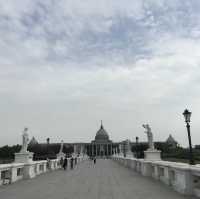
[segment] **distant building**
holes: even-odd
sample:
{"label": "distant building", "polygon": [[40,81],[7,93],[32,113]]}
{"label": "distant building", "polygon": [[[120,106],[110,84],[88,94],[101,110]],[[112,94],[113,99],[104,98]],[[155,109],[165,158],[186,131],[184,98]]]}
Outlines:
{"label": "distant building", "polygon": [[38,144],[38,141],[34,138],[36,137],[32,137],[31,142],[30,140],[29,145],[33,145],[31,146]]}
{"label": "distant building", "polygon": [[200,145],[195,145],[195,149],[199,149],[198,150],[200,149]]}
{"label": "distant building", "polygon": [[171,134],[170,134],[166,141],[167,145],[171,148],[176,148],[178,146],[178,142],[173,138]]}
{"label": "distant building", "polygon": [[[131,152],[131,149],[134,153],[139,147],[141,151],[145,150],[149,147],[147,142],[139,142],[136,146],[136,143],[129,140],[118,142],[113,142],[109,137],[109,135],[101,122],[100,128],[99,129],[96,133],[95,138],[90,142],[81,143],[83,142],[77,143],[63,143],[63,151],[61,151],[67,155],[67,156],[74,155],[79,155],[86,154],[89,156],[104,157],[108,157],[113,155],[114,154],[119,153],[123,153],[123,154],[127,153],[127,151]],[[61,143],[50,143],[50,139],[48,137],[46,143],[38,143],[34,136],[30,141],[29,146],[29,150],[34,153],[36,158],[41,158],[45,159],[47,157],[56,157],[56,156],[60,151]],[[178,145],[177,141],[173,138],[171,134],[170,134],[166,141],[162,142],[154,142],[158,149],[160,146],[161,150],[165,145],[169,148],[176,148]]]}
{"label": "distant building", "polygon": [[110,141],[109,136],[108,134],[104,128],[102,122],[101,123],[100,129],[97,132],[94,140],[88,145],[87,150],[87,154],[90,156],[96,156],[100,157],[107,156],[111,156],[113,153],[113,144],[111,140]]}

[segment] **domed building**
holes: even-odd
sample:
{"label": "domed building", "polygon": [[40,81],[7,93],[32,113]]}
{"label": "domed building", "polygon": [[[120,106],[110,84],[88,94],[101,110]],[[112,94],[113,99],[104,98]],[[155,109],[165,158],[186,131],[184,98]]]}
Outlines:
{"label": "domed building", "polygon": [[112,154],[112,142],[109,138],[109,136],[107,132],[106,131],[103,126],[102,122],[101,120],[101,125],[99,130],[97,132],[95,138],[96,139],[92,141],[90,147],[90,156],[96,156],[100,157],[107,156],[111,156]]}

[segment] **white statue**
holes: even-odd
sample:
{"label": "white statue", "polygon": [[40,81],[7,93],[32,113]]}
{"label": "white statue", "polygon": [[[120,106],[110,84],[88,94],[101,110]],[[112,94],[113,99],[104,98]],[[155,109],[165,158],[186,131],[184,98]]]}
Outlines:
{"label": "white statue", "polygon": [[61,145],[59,153],[63,153],[63,150],[64,142],[65,141],[61,140]]}
{"label": "white statue", "polygon": [[29,139],[27,131],[28,131],[28,128],[24,128],[24,130],[22,136],[22,147],[20,152],[25,152],[25,153],[29,151],[27,151]]}
{"label": "white statue", "polygon": [[128,151],[126,152],[131,151],[131,145],[130,140],[127,139],[125,142],[125,150]]}
{"label": "white statue", "polygon": [[149,147],[150,150],[154,150],[155,148],[154,147],[153,136],[153,132],[152,134],[151,129],[149,125],[147,123],[146,125],[142,125],[145,129],[146,131],[144,132],[148,134],[147,135]]}
{"label": "white statue", "polygon": [[74,145],[74,155],[77,154],[78,154],[78,147],[75,143]]}
{"label": "white statue", "polygon": [[119,154],[121,155],[123,152],[123,147],[121,143],[119,145]]}
{"label": "white statue", "polygon": [[80,154],[84,154],[84,145],[80,145]]}

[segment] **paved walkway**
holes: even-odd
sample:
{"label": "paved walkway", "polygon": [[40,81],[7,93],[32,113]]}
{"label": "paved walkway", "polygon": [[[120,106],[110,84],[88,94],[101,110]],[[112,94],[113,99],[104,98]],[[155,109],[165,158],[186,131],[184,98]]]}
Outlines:
{"label": "paved walkway", "polygon": [[184,197],[174,191],[169,187],[154,180],[149,178],[143,177],[139,174],[132,171],[110,160],[97,160],[97,164],[95,165],[90,161],[86,161],[73,170],[65,171],[61,170],[48,173],[39,176],[33,179],[27,180],[23,180],[7,186],[0,186],[0,198],[3,199],[69,199],[180,199],[193,198],[191,197]]}

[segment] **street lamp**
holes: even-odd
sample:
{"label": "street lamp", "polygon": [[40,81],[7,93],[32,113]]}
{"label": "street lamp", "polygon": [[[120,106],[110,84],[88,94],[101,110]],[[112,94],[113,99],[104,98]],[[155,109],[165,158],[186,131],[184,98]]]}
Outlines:
{"label": "street lamp", "polygon": [[125,144],[126,144],[124,140],[123,142],[123,149],[124,157],[126,157],[126,149]]}
{"label": "street lamp", "polygon": [[194,162],[192,147],[191,139],[190,130],[190,123],[189,125],[190,121],[190,118],[192,113],[187,109],[185,109],[185,111],[183,113],[185,119],[187,131],[188,133],[189,147],[190,152],[189,155],[189,163],[192,165],[196,164]]}
{"label": "street lamp", "polygon": [[138,158],[138,141],[139,139],[136,135],[136,158]]}

